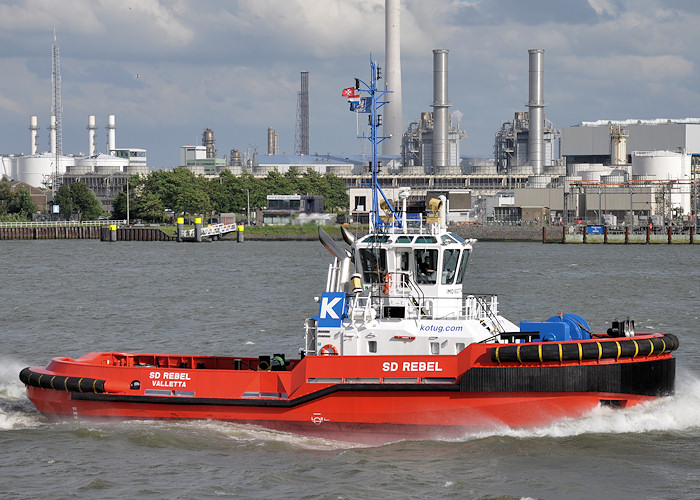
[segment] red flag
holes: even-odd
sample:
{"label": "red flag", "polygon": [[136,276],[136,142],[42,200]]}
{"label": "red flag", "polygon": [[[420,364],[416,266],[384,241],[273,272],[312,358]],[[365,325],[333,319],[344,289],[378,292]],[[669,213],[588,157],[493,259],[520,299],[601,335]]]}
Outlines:
{"label": "red flag", "polygon": [[356,89],[353,87],[351,87],[343,89],[341,95],[349,98],[353,98],[360,97],[354,93]]}

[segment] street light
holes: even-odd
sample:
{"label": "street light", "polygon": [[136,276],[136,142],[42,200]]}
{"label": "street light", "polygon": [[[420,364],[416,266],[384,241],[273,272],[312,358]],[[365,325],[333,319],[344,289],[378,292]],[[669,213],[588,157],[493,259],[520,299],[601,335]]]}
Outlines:
{"label": "street light", "polygon": [[129,214],[129,178],[128,175],[126,179],[127,193],[126,191],[127,199],[127,208],[126,212],[127,216],[127,227],[129,224],[130,219]]}

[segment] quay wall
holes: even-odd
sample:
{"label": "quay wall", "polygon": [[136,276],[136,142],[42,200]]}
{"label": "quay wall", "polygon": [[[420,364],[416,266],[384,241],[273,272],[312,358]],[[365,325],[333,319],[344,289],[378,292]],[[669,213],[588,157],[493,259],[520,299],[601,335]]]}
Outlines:
{"label": "quay wall", "polygon": [[0,227],[0,240],[33,239],[99,239],[101,227],[95,226],[53,226],[51,227]]}

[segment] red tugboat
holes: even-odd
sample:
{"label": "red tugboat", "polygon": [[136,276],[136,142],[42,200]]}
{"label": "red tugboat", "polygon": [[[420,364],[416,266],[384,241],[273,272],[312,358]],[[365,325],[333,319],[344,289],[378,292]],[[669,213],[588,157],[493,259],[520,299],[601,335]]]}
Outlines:
{"label": "red tugboat", "polygon": [[[426,220],[410,219],[406,212],[407,188],[399,193],[402,210],[395,210],[376,182],[376,168],[373,172],[374,201],[369,234],[357,240],[344,230],[348,250],[319,229],[320,240],[333,256],[317,315],[305,321],[305,345],[293,360],[280,353],[253,357],[180,355],[112,352],[90,353],[78,359],[57,356],[45,368],[27,367],[19,374],[31,402],[47,417],[61,419],[219,419],[344,440],[377,443],[400,439],[456,437],[475,430],[504,426],[542,426],[560,418],[580,416],[599,405],[625,407],[674,393],[676,336],[669,334],[635,333],[633,321],[615,321],[606,333],[594,334],[584,319],[572,314],[559,315],[542,322],[521,322],[518,326],[499,314],[496,295],[473,295],[466,290],[467,265],[476,240],[465,240],[446,229],[444,198],[429,201]],[[381,92],[376,90],[376,65],[372,64],[372,78],[369,90],[374,118]],[[373,162],[376,166],[376,128],[372,126]],[[380,196],[387,216],[379,218]]]}

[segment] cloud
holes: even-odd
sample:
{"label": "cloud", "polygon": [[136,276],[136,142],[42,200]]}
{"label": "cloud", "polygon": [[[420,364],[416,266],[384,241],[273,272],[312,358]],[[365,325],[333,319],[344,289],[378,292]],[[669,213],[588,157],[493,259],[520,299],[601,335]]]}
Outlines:
{"label": "cloud", "polygon": [[[14,152],[18,146],[28,143],[26,127],[29,115],[38,114],[40,123],[47,124],[50,105],[51,44],[55,27],[61,51],[64,117],[64,152],[84,149],[87,114],[97,114],[98,123],[117,113],[119,143],[147,148],[155,167],[177,163],[181,142],[190,143],[208,125],[215,131],[219,152],[264,143],[268,125],[279,130],[281,150],[292,153],[300,70],[310,72],[311,149],[326,152],[359,153],[355,119],[338,93],[356,77],[367,78],[369,54],[382,63],[384,56],[384,0],[171,0],[77,0],[61,3],[50,0],[0,1],[0,109],[5,113],[0,124],[0,152]],[[463,113],[461,123],[470,135],[462,144],[463,153],[491,154],[495,130],[515,112],[524,109],[528,90],[528,48],[545,48],[545,95],[547,116],[558,127],[607,116],[684,115],[700,107],[700,92],[693,83],[698,80],[700,3],[690,0],[538,0],[402,0],[402,64],[405,125],[419,118],[421,111],[432,111],[432,49],[449,48],[449,93],[453,108]]]}

